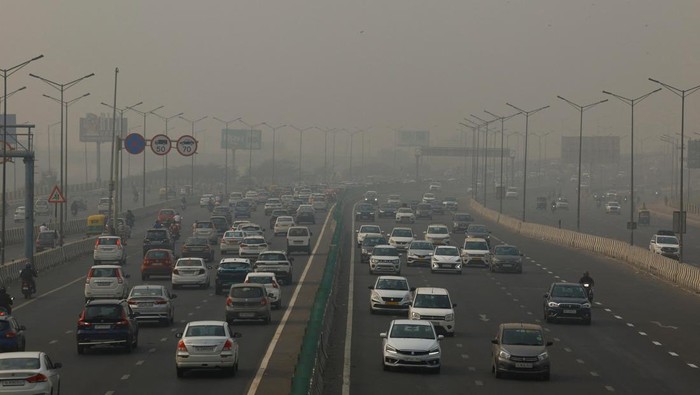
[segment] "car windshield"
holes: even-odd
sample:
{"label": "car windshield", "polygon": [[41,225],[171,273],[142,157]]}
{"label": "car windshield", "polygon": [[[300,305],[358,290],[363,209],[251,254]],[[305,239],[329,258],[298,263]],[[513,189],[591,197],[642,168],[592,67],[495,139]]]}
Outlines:
{"label": "car windshield", "polygon": [[678,244],[678,239],[675,237],[658,237],[657,239],[657,243],[664,244],[671,244],[675,245]]}
{"label": "car windshield", "polygon": [[288,236],[308,236],[308,230],[304,228],[290,228],[288,232]]}
{"label": "car windshield", "polygon": [[261,275],[251,276],[249,275],[246,282],[250,283],[265,284],[273,284],[273,277],[271,276],[259,276]]}
{"label": "car windshield", "polygon": [[208,241],[206,239],[202,238],[190,237],[191,238],[187,238],[185,242],[185,245],[208,245]]}
{"label": "car windshield", "polygon": [[537,346],[544,346],[544,341],[542,331],[535,329],[522,329],[503,329],[501,343],[505,345],[514,345]]}
{"label": "car windshield", "polygon": [[407,281],[403,279],[391,279],[381,278],[383,279],[378,279],[374,289],[385,290],[404,290],[408,291],[409,289]]}
{"label": "car windshield", "polygon": [[434,234],[448,234],[449,232],[447,228],[445,227],[429,227],[427,233]]}
{"label": "car windshield", "polygon": [[250,268],[250,264],[246,262],[221,262],[218,266],[225,269],[234,270],[248,269]]}
{"label": "car windshield", "polygon": [[113,305],[100,305],[86,306],[83,316],[83,320],[95,320],[99,319],[118,320],[122,320],[122,307],[119,305]]}
{"label": "car windshield", "polygon": [[465,242],[464,248],[468,250],[488,250],[488,245],[486,242],[478,241],[469,241]]}
{"label": "car windshield", "polygon": [[195,228],[200,229],[210,229],[214,227],[213,223],[211,222],[198,222],[195,224]]}
{"label": "car windshield", "polygon": [[481,226],[469,226],[468,231],[468,232],[477,233],[487,233],[487,229],[485,226],[479,225]]}
{"label": "car windshield", "polygon": [[360,229],[359,233],[381,233],[381,231],[379,227],[377,226],[362,226]]}
{"label": "car windshield", "polygon": [[147,287],[138,287],[138,286],[133,288],[131,292],[130,297],[156,296],[163,296],[163,292],[161,288]]}
{"label": "car windshield", "polygon": [[576,286],[566,285],[562,285],[558,286],[555,286],[550,294],[554,297],[577,298],[586,298],[585,290],[580,286],[574,285]]}
{"label": "car windshield", "polygon": [[99,245],[117,245],[118,238],[100,238],[99,241]]}
{"label": "car windshield", "polygon": [[394,324],[391,331],[390,336],[392,338],[399,338],[422,339],[435,339],[435,335],[433,330],[430,325],[415,324],[417,325],[407,324]]}
{"label": "car windshield", "polygon": [[411,229],[394,229],[392,233],[392,237],[413,237],[413,234]]}
{"label": "car windshield", "polygon": [[56,238],[56,234],[53,232],[40,232],[38,236],[38,239],[45,240],[50,240]]}
{"label": "car windshield", "polygon": [[422,308],[435,308],[448,309],[453,308],[447,295],[421,294],[417,294],[415,300],[412,306]]}
{"label": "car windshield", "polygon": [[399,208],[398,211],[398,213],[412,213],[412,210],[409,208]]}
{"label": "car windshield", "polygon": [[155,230],[149,230],[148,232],[147,230],[146,238],[147,238],[151,240],[165,240],[166,238],[166,233],[165,231]]}
{"label": "car windshield", "polygon": [[251,245],[255,245],[264,244],[265,242],[265,240],[255,237],[257,238],[245,238],[243,241],[244,244]]}
{"label": "car windshield", "polygon": [[9,370],[35,370],[40,368],[40,362],[39,358],[25,357],[27,358],[6,358],[0,359],[0,371]]}
{"label": "car windshield", "polygon": [[243,233],[239,231],[229,231],[225,232],[223,237],[226,238],[238,238],[242,237]]}
{"label": "car windshield", "polygon": [[472,219],[470,215],[469,215],[463,214],[465,215],[455,215],[454,220],[457,221],[471,221]]}
{"label": "car windshield", "polygon": [[168,215],[170,216],[175,214],[173,210],[168,209],[164,209],[160,211],[161,216],[162,215]]}
{"label": "car windshield", "polygon": [[373,247],[377,245],[384,244],[386,243],[386,240],[382,237],[367,237],[362,241],[362,246],[367,247]]}
{"label": "car windshield", "polygon": [[92,268],[90,272],[90,277],[99,278],[112,278],[117,277],[117,269],[115,268]]}
{"label": "car windshield", "polygon": [[457,248],[449,247],[438,247],[435,251],[435,255],[448,256],[459,256],[459,252],[458,252]]}
{"label": "car windshield", "polygon": [[262,289],[258,287],[232,287],[231,292],[231,297],[236,298],[259,298],[264,295]]}
{"label": "car windshield", "polygon": [[194,259],[180,259],[176,264],[176,266],[181,267],[199,267],[203,266],[202,261]]}
{"label": "car windshield", "polygon": [[433,246],[432,243],[428,242],[414,242],[410,244],[410,249],[421,250],[433,250]]}
{"label": "car windshield", "polygon": [[146,258],[149,259],[164,259],[168,257],[168,252],[160,250],[149,250],[146,254]]}
{"label": "car windshield", "polygon": [[271,253],[267,252],[269,253],[261,253],[258,258],[259,261],[285,261],[287,260],[285,255],[281,253]]}
{"label": "car windshield", "polygon": [[390,247],[384,247],[376,248],[373,251],[373,255],[380,256],[394,256],[398,257],[399,256],[398,251],[396,248]]}
{"label": "car windshield", "polygon": [[519,255],[519,252],[517,248],[510,246],[496,246],[494,249],[494,254],[497,255],[508,255],[512,256],[515,255]]}
{"label": "car windshield", "polygon": [[224,327],[221,325],[189,325],[184,337],[193,337],[212,336],[221,337],[226,336]]}

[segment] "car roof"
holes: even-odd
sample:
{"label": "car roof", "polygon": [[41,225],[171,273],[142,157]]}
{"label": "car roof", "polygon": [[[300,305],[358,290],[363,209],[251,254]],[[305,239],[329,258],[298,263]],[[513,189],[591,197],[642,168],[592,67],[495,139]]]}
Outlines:
{"label": "car roof", "polygon": [[[8,352],[0,354],[0,359],[25,358],[41,358],[39,357],[45,353],[41,351],[19,351],[17,352]],[[31,370],[33,369],[29,369],[27,370]]]}
{"label": "car roof", "polygon": [[92,264],[91,269],[96,268],[108,268],[112,269],[117,268],[121,269],[121,266],[119,265],[93,265]]}
{"label": "car roof", "polygon": [[227,323],[223,321],[207,320],[204,320],[200,321],[192,321],[187,323],[186,325],[190,326],[207,325],[219,325],[223,326],[228,324]]}
{"label": "car roof", "polygon": [[120,304],[121,304],[125,301],[122,299],[94,299],[89,301],[88,301],[85,306],[98,305]]}
{"label": "car roof", "polygon": [[402,276],[395,276],[387,275],[377,276],[377,280],[383,279],[392,280],[406,280],[407,282],[407,278]]}
{"label": "car roof", "polygon": [[238,257],[239,258],[224,258],[220,260],[219,264],[226,263],[246,263],[250,264],[250,259],[246,258],[242,258]]}
{"label": "car roof", "polygon": [[253,283],[237,283],[232,285],[232,288],[247,287],[260,287],[264,288],[264,286],[263,284]]}
{"label": "car roof", "polygon": [[266,250],[262,252],[261,253],[261,254],[265,254],[269,253],[276,254],[282,254],[286,255],[286,252],[281,250]]}
{"label": "car roof", "polygon": [[444,295],[449,295],[448,291],[444,288],[428,287],[420,287],[415,289],[415,294],[425,294]]}
{"label": "car roof", "polygon": [[486,243],[486,240],[484,238],[472,237],[466,237],[465,239],[465,243],[467,241],[473,241],[482,242]]}
{"label": "car roof", "polygon": [[249,277],[275,277],[276,279],[275,273],[269,272],[251,272],[246,275]]}
{"label": "car roof", "polygon": [[385,244],[381,245],[379,245],[375,246],[375,250],[377,248],[382,248],[382,247],[395,249],[397,248],[391,245]]}
{"label": "car roof", "polygon": [[527,323],[501,323],[500,325],[501,329],[527,329],[538,330],[542,331],[542,326],[537,324]]}
{"label": "car roof", "polygon": [[[176,264],[180,262],[181,261],[189,261],[193,260],[200,261],[203,263],[204,263],[204,259],[203,258],[191,257],[184,257],[182,258],[178,258]],[[117,267],[119,267],[118,265]]]}
{"label": "car roof", "polygon": [[396,319],[391,321],[393,325],[399,324],[406,325],[421,325],[430,326],[431,322],[427,320],[420,320],[400,319]]}
{"label": "car roof", "polygon": [[448,227],[444,224],[430,224],[429,223],[428,228],[431,227],[446,227],[444,228]]}
{"label": "car roof", "polygon": [[139,285],[135,285],[131,288],[132,292],[134,289],[165,289],[165,286],[161,285],[151,284],[137,284]]}
{"label": "car roof", "polygon": [[508,244],[499,244],[494,247],[494,248],[501,247],[509,247],[518,248],[514,245]]}

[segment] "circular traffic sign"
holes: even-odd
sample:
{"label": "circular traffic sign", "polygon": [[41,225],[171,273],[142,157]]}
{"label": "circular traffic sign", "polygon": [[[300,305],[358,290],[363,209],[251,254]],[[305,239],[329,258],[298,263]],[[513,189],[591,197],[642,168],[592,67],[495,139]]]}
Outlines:
{"label": "circular traffic sign", "polygon": [[127,152],[134,155],[142,153],[145,150],[146,142],[143,136],[137,133],[131,133],[125,138],[124,143],[124,147]]}
{"label": "circular traffic sign", "polygon": [[176,148],[179,153],[184,156],[191,156],[196,153],[198,144],[194,137],[189,135],[183,135],[178,139],[176,144]]}
{"label": "circular traffic sign", "polygon": [[172,147],[171,145],[171,141],[169,137],[163,134],[155,135],[151,140],[151,148],[154,153],[158,155],[167,155],[170,151]]}

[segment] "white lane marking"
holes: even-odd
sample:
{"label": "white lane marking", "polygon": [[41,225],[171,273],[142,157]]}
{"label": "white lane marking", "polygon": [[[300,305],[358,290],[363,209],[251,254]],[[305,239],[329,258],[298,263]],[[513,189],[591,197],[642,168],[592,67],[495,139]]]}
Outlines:
{"label": "white lane marking", "polygon": [[470,366],[469,368],[468,366],[468,371],[473,372],[477,371],[476,370],[476,368],[472,366]]}
{"label": "white lane marking", "polygon": [[619,319],[620,319],[621,321],[622,317],[618,315],[614,315],[614,318]]}
{"label": "white lane marking", "polygon": [[584,361],[581,359],[576,359],[576,362],[580,364],[584,364]]}
{"label": "white lane marking", "polygon": [[653,344],[657,346],[661,346],[663,344],[657,341],[652,341]]}
{"label": "white lane marking", "polygon": [[545,267],[542,267],[543,270],[549,270]]}
{"label": "white lane marking", "polygon": [[86,276],[81,276],[64,284],[45,293],[37,296],[36,297],[25,302],[13,308],[13,312],[20,309],[45,297],[61,290],[79,281],[84,281]]}
{"label": "white lane marking", "polygon": [[140,360],[136,362],[137,367],[138,366],[142,365],[145,361],[144,360]]}
{"label": "white lane marking", "polygon": [[529,311],[525,314],[529,315],[533,315],[533,313]]}
{"label": "white lane marking", "polygon": [[506,294],[507,296],[511,296],[513,295],[509,292],[507,292]]}
{"label": "white lane marking", "polygon": [[129,374],[126,374],[122,376],[121,379],[122,380],[128,380],[130,376]]}
{"label": "white lane marking", "polygon": [[591,376],[598,377],[599,375],[597,372],[593,371],[591,371],[590,374]]}
{"label": "white lane marking", "polygon": [[195,306],[195,309],[199,309],[202,307],[198,305],[199,306]]}
{"label": "white lane marking", "polygon": [[454,345],[458,348],[462,348],[464,346],[460,343],[458,343]]}
{"label": "white lane marking", "polygon": [[114,395],[115,391],[108,391],[104,394],[107,395]]}
{"label": "white lane marking", "polygon": [[556,275],[555,277],[556,279],[560,279],[560,276]]}
{"label": "white lane marking", "polygon": [[565,351],[570,353],[571,351],[572,353],[572,349],[571,349],[567,347],[564,348]]}
{"label": "white lane marking", "polygon": [[607,385],[606,384],[605,389],[610,392],[615,392],[615,391],[614,387]]}
{"label": "white lane marking", "polygon": [[521,303],[520,308],[525,308],[525,305],[522,305]]}
{"label": "white lane marking", "polygon": [[50,344],[54,344],[57,343],[57,340],[52,340],[48,343]]}
{"label": "white lane marking", "polygon": [[634,324],[630,323],[625,324],[629,327],[634,327]]}
{"label": "white lane marking", "polygon": [[669,352],[669,356],[670,355],[674,357],[678,357],[680,355],[674,352]]}
{"label": "white lane marking", "polygon": [[468,359],[469,357],[469,355],[467,354],[461,354],[461,357],[464,359]]}
{"label": "white lane marking", "polygon": [[548,271],[548,275],[549,273],[550,275],[554,273],[552,271]]}
{"label": "white lane marking", "polygon": [[209,301],[206,299],[205,299],[201,302],[206,303]]}
{"label": "white lane marking", "polygon": [[557,342],[560,342],[560,339],[556,337],[554,337],[553,340]]}
{"label": "white lane marking", "polygon": [[156,348],[152,348],[147,351],[150,353],[154,353],[156,350]]}
{"label": "white lane marking", "polygon": [[168,340],[166,339],[168,338],[164,337],[159,340],[162,342],[164,342]]}
{"label": "white lane marking", "polygon": [[600,306],[603,304],[600,302],[594,302],[596,305]]}
{"label": "white lane marking", "polygon": [[662,324],[658,321],[651,321],[649,322],[657,325],[662,328],[672,329],[674,330],[678,329],[678,327],[669,325],[664,325]]}
{"label": "white lane marking", "polygon": [[648,335],[644,332],[641,331],[639,332],[638,333],[643,336],[647,336]]}
{"label": "white lane marking", "polygon": [[695,369],[698,369],[698,366],[692,363],[687,363],[688,366]]}
{"label": "white lane marking", "polygon": [[192,316],[193,314],[194,313],[190,312],[189,311],[188,316]]}
{"label": "white lane marking", "polygon": [[609,308],[605,308],[604,311],[609,312],[611,312],[611,309]]}
{"label": "white lane marking", "polygon": [[177,329],[178,328],[171,328],[171,332],[175,332]]}
{"label": "white lane marking", "polygon": [[544,329],[546,332],[550,332],[550,329],[545,327]]}
{"label": "white lane marking", "polygon": [[483,382],[479,380],[476,380],[475,383],[476,386],[483,386]]}
{"label": "white lane marking", "polygon": [[64,333],[67,334],[72,334],[73,332],[73,330],[68,330]]}
{"label": "white lane marking", "polygon": [[[312,262],[316,257],[320,243],[327,229],[331,216],[330,214],[335,206],[335,203],[328,211],[322,228],[311,256],[308,260],[301,276],[298,281],[293,294],[287,306],[284,314],[270,342],[266,352],[258,368],[255,376],[247,392],[247,395],[255,395],[266,370],[269,362],[288,320],[291,313],[296,303],[299,294],[304,283]],[[349,321],[348,332],[351,332],[351,321]],[[352,306],[348,306],[348,311],[352,312]],[[355,248],[351,248],[351,254],[354,254]],[[345,381],[342,389],[345,394]],[[351,265],[351,272],[354,265],[354,260]],[[349,369],[349,360],[347,366]],[[344,373],[344,382],[345,380],[345,371]],[[348,373],[348,381],[349,379],[349,371]],[[348,343],[346,341],[346,348]]]}
{"label": "white lane marking", "polygon": [[541,266],[541,264],[537,263],[536,262],[536,266]]}
{"label": "white lane marking", "polygon": [[516,298],[513,298],[514,303],[515,302],[518,302],[520,300]]}

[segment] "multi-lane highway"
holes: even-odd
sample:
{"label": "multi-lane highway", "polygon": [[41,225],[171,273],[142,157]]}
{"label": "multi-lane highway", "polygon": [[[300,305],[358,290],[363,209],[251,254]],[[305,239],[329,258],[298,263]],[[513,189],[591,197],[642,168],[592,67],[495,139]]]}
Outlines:
{"label": "multi-lane highway", "polygon": [[[343,240],[346,245],[341,274],[341,291],[336,302],[339,307],[332,337],[329,364],[324,377],[326,394],[413,393],[438,394],[479,393],[575,393],[586,394],[619,393],[655,394],[666,393],[695,393],[700,383],[700,343],[697,339],[698,324],[692,312],[700,308],[700,300],[695,296],[664,283],[620,262],[522,237],[493,224],[485,223],[491,227],[493,240],[517,245],[525,255],[524,272],[520,274],[491,273],[481,268],[466,269],[462,275],[431,274],[429,269],[403,266],[402,273],[413,287],[428,286],[447,288],[456,304],[456,335],[442,341],[443,360],[442,372],[438,375],[409,372],[387,372],[382,369],[380,332],[385,332],[391,320],[400,316],[369,314],[369,285],[373,285],[376,276],[368,274],[366,264],[360,263],[357,249],[351,245],[353,233],[349,226]],[[542,322],[543,295],[551,283],[557,281],[576,282],[585,270],[589,270],[596,281],[596,301],[594,305],[592,325],[566,324],[543,324],[547,337],[555,343],[549,350],[552,366],[551,381],[495,379],[490,370],[490,340],[494,337],[498,324],[504,322]],[[404,200],[420,198],[426,187],[413,185],[380,189],[384,197],[389,193],[400,193]],[[436,216],[432,221],[419,220],[411,227],[420,236],[429,223],[449,223],[450,215]],[[376,220],[385,232],[396,226],[391,219]],[[452,235],[451,243],[461,245],[463,235]],[[445,190],[442,195],[460,195],[458,190]],[[352,223],[349,208],[345,212],[346,223]],[[592,223],[597,219],[588,216],[585,222]]]}

